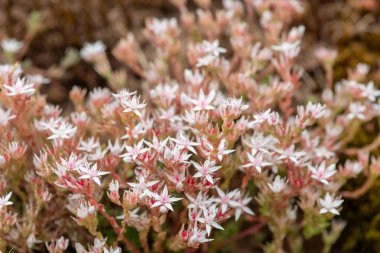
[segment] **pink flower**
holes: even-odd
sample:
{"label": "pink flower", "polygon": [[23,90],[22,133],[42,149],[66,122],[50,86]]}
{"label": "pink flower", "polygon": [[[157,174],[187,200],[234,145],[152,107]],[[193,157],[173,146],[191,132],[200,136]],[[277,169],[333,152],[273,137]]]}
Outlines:
{"label": "pink flower", "polygon": [[223,156],[231,153],[235,151],[236,150],[226,150],[225,147],[226,149],[226,144],[227,144],[225,139],[222,139],[219,144],[217,150],[217,156],[220,162],[221,161],[222,161]]}
{"label": "pink flower", "polygon": [[279,154],[280,155],[276,158],[279,160],[289,159],[290,160],[294,163],[297,164],[299,164],[299,159],[305,156],[306,154],[305,152],[301,151],[295,151],[295,146],[294,144],[285,149],[286,150],[276,149],[276,150]]}
{"label": "pink flower", "polygon": [[47,139],[51,140],[52,139],[68,139],[72,138],[75,134],[77,130],[77,127],[74,126],[69,123],[65,122],[61,122],[54,126],[50,126],[49,129],[52,133]]}
{"label": "pink flower", "polygon": [[349,108],[349,113],[347,116],[347,118],[351,120],[356,118],[364,121],[365,117],[366,106],[362,104],[357,102],[352,102],[354,103],[350,103]]}
{"label": "pink flower", "polygon": [[326,169],[325,162],[324,160],[319,166],[318,168],[309,165],[308,168],[312,173],[311,177],[327,185],[329,184],[328,179],[332,177],[337,171],[335,169],[335,164],[333,164],[329,165]]}
{"label": "pink flower", "polygon": [[249,106],[247,105],[241,104],[243,103],[242,98],[238,99],[234,98],[228,98],[224,100],[220,106],[220,113],[223,119],[235,119],[239,117],[242,113],[243,112],[249,108]]}
{"label": "pink flower", "polygon": [[123,159],[125,162],[134,161],[136,160],[138,156],[148,151],[150,149],[148,148],[143,148],[143,146],[144,140],[142,139],[139,143],[134,146],[125,146],[127,153],[124,154],[119,157],[123,157]]}
{"label": "pink flower", "polygon": [[124,108],[123,112],[134,112],[137,116],[141,117],[142,115],[140,111],[146,107],[146,104],[144,103],[140,103],[139,100],[139,96],[138,98],[135,94],[131,99],[124,100],[122,104],[123,108]]}
{"label": "pink flower", "polygon": [[8,109],[6,110],[1,107],[0,108],[0,126],[1,126],[5,127],[4,126],[8,125],[8,124],[10,120],[15,118],[16,117],[15,115],[11,115],[11,109]]}
{"label": "pink flower", "polygon": [[222,226],[219,225],[216,221],[216,216],[218,212],[218,209],[214,207],[216,206],[211,206],[209,209],[205,208],[203,208],[203,217],[201,217],[197,218],[197,221],[201,223],[205,224],[206,228],[207,235],[209,236],[211,232],[211,229],[212,227],[217,229],[224,230]]}
{"label": "pink flower", "polygon": [[91,179],[97,184],[100,186],[101,184],[99,177],[110,173],[111,172],[102,171],[98,171],[97,167],[97,163],[96,163],[91,166],[91,165],[86,163],[86,164],[80,167],[80,171],[81,175],[79,178],[80,179]]}
{"label": "pink flower", "polygon": [[186,179],[186,169],[181,167],[180,170],[180,171],[175,170],[174,172],[170,173],[165,173],[169,180],[174,184],[175,184],[176,190],[180,192],[181,191],[182,191],[184,186],[183,183]]}
{"label": "pink flower", "polygon": [[190,246],[195,246],[201,243],[204,243],[212,241],[214,239],[210,239],[206,238],[206,231],[199,230],[197,224],[198,223],[195,223],[193,228],[190,230],[189,245]]}
{"label": "pink flower", "polygon": [[146,181],[146,178],[142,175],[140,175],[136,178],[138,178],[138,182],[136,183],[128,183],[128,185],[132,187],[134,191],[138,193],[139,194],[139,198],[142,199],[147,196],[151,196],[153,193],[148,189],[151,187],[155,185],[160,182],[158,180],[152,181]]}
{"label": "pink flower", "polygon": [[156,207],[160,207],[159,209],[161,213],[165,213],[169,210],[173,211],[172,204],[170,203],[175,202],[180,200],[183,198],[178,198],[169,196],[167,187],[166,184],[163,190],[159,196],[157,193],[152,193],[151,195],[155,201],[152,205],[151,207],[153,208]]}
{"label": "pink flower", "polygon": [[248,163],[247,163],[240,167],[245,168],[254,167],[260,174],[261,172],[263,167],[269,166],[273,164],[271,162],[265,161],[263,153],[260,153],[256,150],[252,150],[250,154],[249,152],[247,155],[248,159]]}
{"label": "pink flower", "polygon": [[195,111],[208,110],[212,110],[216,108],[210,104],[212,103],[212,102],[216,94],[214,90],[211,91],[206,97],[202,89],[199,94],[199,95],[198,99],[189,99],[192,104],[194,105],[193,110]]}
{"label": "pink flower", "polygon": [[239,190],[239,192],[236,193],[235,198],[232,202],[231,200],[231,206],[235,208],[235,220],[238,220],[243,212],[244,213],[251,215],[254,215],[254,213],[248,206],[247,208],[248,202],[249,204],[252,199],[253,198],[246,196],[242,195]]}
{"label": "pink flower", "polygon": [[35,92],[34,84],[25,78],[20,79],[19,77],[14,84],[10,85],[4,85],[5,88],[7,92],[6,94],[9,96],[25,95],[30,96]]}
{"label": "pink flower", "polygon": [[197,154],[196,150],[192,147],[198,146],[201,144],[197,142],[190,141],[189,137],[188,137],[182,132],[177,135],[177,138],[171,138],[172,141],[178,144],[178,147],[181,151],[181,149],[185,149],[190,151],[195,154]]}
{"label": "pink flower", "polygon": [[93,43],[85,43],[83,48],[81,49],[80,54],[81,58],[87,61],[91,61],[94,60],[95,57],[97,57],[105,52],[106,48],[105,44],[101,41],[97,41]]}
{"label": "pink flower", "polygon": [[341,199],[341,197],[337,197],[337,199],[334,195],[330,195],[330,193],[327,193],[323,199],[321,198],[320,197],[319,201],[322,207],[320,210],[321,215],[322,214],[327,213],[329,212],[333,214],[338,215],[340,214],[337,208],[339,208],[343,202],[344,200]]}
{"label": "pink flower", "polygon": [[231,207],[233,203],[233,199],[237,193],[239,191],[235,190],[231,192],[225,193],[218,187],[214,188],[216,189],[219,196],[219,198],[217,198],[216,197],[215,202],[220,204],[222,213],[225,213],[229,207]]}
{"label": "pink flower", "polygon": [[222,166],[214,166],[215,164],[215,162],[208,160],[206,160],[203,165],[196,163],[192,161],[191,162],[194,166],[196,168],[197,172],[193,177],[197,178],[200,177],[205,178],[209,183],[214,184],[213,175],[215,171],[219,170]]}

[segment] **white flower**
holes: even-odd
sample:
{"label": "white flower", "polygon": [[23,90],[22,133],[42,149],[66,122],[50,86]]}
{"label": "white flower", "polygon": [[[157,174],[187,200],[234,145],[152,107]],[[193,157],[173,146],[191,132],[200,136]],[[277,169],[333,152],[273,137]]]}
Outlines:
{"label": "white flower", "polygon": [[227,118],[231,118],[235,119],[239,117],[242,113],[244,111],[248,109],[250,107],[247,105],[241,104],[243,103],[242,96],[240,99],[232,98],[228,98],[224,100],[220,106],[220,113],[223,119]]}
{"label": "white flower", "polygon": [[212,241],[214,239],[207,239],[206,236],[206,231],[198,230],[197,223],[195,223],[194,226],[190,232],[189,244],[192,245],[197,245],[200,243],[204,243]]}
{"label": "white flower", "polygon": [[355,118],[362,120],[366,119],[365,118],[365,115],[366,107],[360,103],[357,103],[353,102],[355,103],[350,103],[349,108],[349,115],[348,113],[347,118],[351,120]]}
{"label": "white flower", "polygon": [[320,167],[316,168],[310,165],[308,165],[308,168],[312,173],[311,177],[323,183],[324,184],[328,185],[329,183],[327,180],[331,177],[337,172],[335,169],[336,164],[333,164],[329,165],[326,169],[325,162],[324,160],[319,166]]}
{"label": "white flower", "polygon": [[60,124],[52,126],[49,126],[49,130],[53,133],[46,139],[68,139],[72,138],[75,134],[77,130],[77,127],[74,126],[69,123],[65,122],[61,122]]}
{"label": "white flower", "polygon": [[76,210],[76,214],[79,218],[83,219],[90,215],[94,214],[96,212],[96,208],[93,206],[88,202],[84,202],[83,204],[82,202]]}
{"label": "white flower", "polygon": [[295,151],[295,145],[293,144],[284,150],[276,149],[280,156],[278,156],[278,160],[288,159],[292,161],[293,163],[298,164],[300,158],[305,156],[306,154],[305,152],[301,151]]}
{"label": "white flower", "polygon": [[184,116],[182,116],[183,120],[189,124],[192,125],[200,124],[200,125],[208,123],[208,119],[209,115],[207,112],[201,111],[196,112],[192,110],[190,111],[186,111]]}
{"label": "white flower", "polygon": [[287,57],[293,58],[299,54],[300,50],[300,41],[290,42],[285,41],[285,42],[280,43],[282,44],[272,46],[272,48],[273,50],[281,52]]}
{"label": "white flower", "polygon": [[274,180],[273,183],[268,183],[268,185],[272,192],[277,193],[281,192],[286,186],[286,179],[282,179],[279,175],[277,175]]}
{"label": "white flower", "polygon": [[211,232],[211,228],[213,227],[222,230],[224,230],[222,226],[215,222],[218,211],[218,209],[213,206],[208,209],[207,208],[203,208],[203,217],[198,217],[197,220],[199,222],[205,224],[206,228],[207,235],[209,236]]}
{"label": "white flower", "polygon": [[263,133],[262,133],[255,131],[255,132],[252,137],[251,135],[249,140],[243,139],[243,142],[247,145],[253,150],[259,151],[263,153],[268,154],[270,149],[274,149],[273,148],[277,141],[272,135],[264,136]]}
{"label": "white flower", "polygon": [[212,203],[213,200],[207,198],[206,194],[205,194],[200,191],[199,191],[196,197],[197,198],[194,198],[188,194],[186,193],[185,192],[186,197],[190,200],[191,203],[186,207],[190,209],[193,208],[200,208],[208,206]]}
{"label": "white flower", "polygon": [[89,104],[91,104],[95,106],[102,105],[106,104],[111,101],[111,91],[107,88],[101,88],[100,87],[93,89],[90,93],[88,99]]}
{"label": "white flower", "polygon": [[216,187],[217,192],[219,196],[219,198],[217,198],[216,197],[215,202],[220,204],[221,205],[221,209],[222,213],[225,213],[227,210],[229,206],[233,206],[231,204],[235,195],[236,195],[238,191],[236,190],[235,190],[231,192],[225,193],[218,187]]}
{"label": "white flower", "polygon": [[320,210],[320,213],[323,214],[329,212],[333,214],[338,215],[340,214],[338,210],[336,209],[340,207],[344,200],[341,199],[341,197],[334,198],[336,197],[327,193],[324,198],[325,199],[320,198],[319,201],[322,207]]}
{"label": "white flower", "polygon": [[151,194],[153,198],[155,201],[151,207],[153,208],[156,207],[160,207],[159,209],[161,213],[165,213],[169,210],[173,211],[173,209],[171,203],[177,201],[181,200],[183,198],[170,197],[168,194],[168,190],[166,184],[160,196],[156,193],[153,193]]}
{"label": "white flower", "polygon": [[24,95],[31,96],[35,91],[34,84],[24,77],[25,78],[19,79],[21,78],[17,78],[16,82],[11,85],[4,85],[5,88],[7,92],[6,94],[9,96],[14,96],[21,95],[26,94]]}
{"label": "white flower", "polygon": [[153,137],[152,143],[145,141],[146,144],[151,148],[157,152],[160,153],[164,150],[163,149],[166,145],[169,139],[169,137],[164,140],[158,140],[157,136],[155,134]]}
{"label": "white flower", "polygon": [[[2,155],[0,155],[0,165],[1,167],[4,163],[5,165],[6,160],[4,156]],[[37,167],[37,166],[36,165],[36,167]]]}
{"label": "white flower", "polygon": [[154,181],[146,182],[146,179],[144,178],[145,177],[141,175],[139,176],[138,177],[138,182],[136,183],[126,183],[139,193],[139,196],[141,199],[147,196],[151,196],[152,194],[152,192],[147,188],[150,188],[160,182],[158,180]]}
{"label": "white flower", "polygon": [[219,144],[217,150],[217,156],[220,162],[221,161],[222,161],[223,156],[231,153],[235,151],[236,150],[226,150],[226,145],[227,143],[225,139],[222,139]]}
{"label": "white flower", "polygon": [[117,247],[113,248],[112,245],[109,249],[108,251],[108,249],[104,247],[103,249],[103,253],[120,253],[122,252],[120,247]]}
{"label": "white flower", "polygon": [[212,110],[216,108],[210,104],[212,103],[212,102],[216,94],[214,90],[212,90],[206,97],[202,89],[199,94],[198,99],[192,99],[190,98],[189,100],[194,106],[193,110],[195,111],[208,110]]}
{"label": "white flower", "polygon": [[9,192],[6,196],[0,197],[0,209],[5,206],[10,205],[14,204],[12,203],[14,202],[9,201],[11,197],[12,193],[13,192]]}
{"label": "white flower", "polygon": [[338,55],[338,53],[336,50],[324,48],[319,48],[315,50],[314,53],[318,60],[324,63],[329,64],[333,64]]}
{"label": "white flower", "polygon": [[133,146],[125,146],[127,153],[124,154],[119,157],[122,157],[125,162],[134,161],[136,160],[138,156],[148,151],[150,149],[148,148],[143,148],[143,146],[144,140],[142,139],[139,143]]}
{"label": "white flower", "polygon": [[271,109],[269,109],[264,112],[259,113],[254,115],[254,120],[248,123],[248,128],[251,128],[257,124],[259,124],[266,121],[270,118],[273,113],[272,111],[271,113]]}
{"label": "white flower", "polygon": [[140,99],[138,96],[134,95],[132,98],[122,99],[121,101],[121,105],[124,109],[123,112],[134,112],[137,116],[141,117],[143,113],[139,112],[144,109],[146,107],[146,103],[142,102],[141,104],[139,100]]}
{"label": "white flower", "polygon": [[117,156],[118,155],[122,152],[125,146],[123,145],[125,144],[120,144],[120,142],[117,138],[114,143],[113,145],[110,139],[108,142],[108,146],[107,147],[113,155]]}
{"label": "white flower", "polygon": [[196,149],[195,151],[194,146],[199,146],[200,144],[201,143],[191,141],[188,136],[187,136],[182,132],[177,135],[177,138],[171,138],[172,141],[178,144],[178,147],[180,150],[185,149],[190,150],[192,153],[197,154]]}
{"label": "white flower", "polygon": [[207,53],[211,55],[218,56],[222,53],[226,53],[228,51],[225,48],[219,47],[219,40],[215,40],[212,42],[206,41],[206,40],[202,42],[202,49]]}
{"label": "white flower", "polygon": [[177,91],[179,87],[177,83],[173,82],[174,83],[164,84],[164,85],[160,83],[155,89],[150,90],[150,96],[152,99],[156,99],[162,103],[166,106],[168,106],[172,104],[172,102],[176,97],[178,93],[177,92]]}
{"label": "white flower", "polygon": [[197,59],[197,62],[196,67],[198,67],[199,69],[199,67],[211,65],[217,58],[216,56],[212,55],[207,55],[203,57]]}
{"label": "white flower", "polygon": [[15,39],[5,39],[1,41],[1,45],[2,49],[6,52],[13,53],[17,53],[23,46],[23,42]]}
{"label": "white flower", "polygon": [[326,110],[326,106],[319,103],[318,104],[314,104],[309,101],[306,107],[306,112],[311,114],[312,117],[316,119],[320,118],[325,114]]}
{"label": "white flower", "polygon": [[245,168],[254,167],[260,174],[262,170],[262,167],[271,166],[272,164],[272,163],[265,161],[262,153],[258,153],[258,151],[252,149],[251,153],[250,153],[247,154],[248,160],[249,162],[240,167]]}
{"label": "white flower", "polygon": [[368,74],[370,70],[370,66],[368,64],[362,63],[358,63],[356,66],[355,71],[361,75],[366,75]]}
{"label": "white flower", "polygon": [[15,115],[11,115],[11,109],[8,109],[6,110],[1,107],[0,108],[0,126],[6,126],[9,122],[11,119],[15,118]]}
{"label": "white flower", "polygon": [[99,177],[110,173],[111,172],[102,171],[98,171],[97,167],[97,163],[96,163],[91,166],[92,165],[88,164],[80,167],[80,171],[82,175],[78,178],[81,179],[92,179],[96,184],[101,185],[101,183]]}
{"label": "white flower", "polygon": [[225,53],[227,51],[225,48],[219,47],[219,40],[214,40],[216,41],[210,42],[205,40],[205,41],[198,45],[198,49],[204,54],[204,56],[197,59],[197,63],[196,65],[197,67],[206,66],[210,65],[214,60],[218,58],[221,53]]}
{"label": "white flower", "polygon": [[188,69],[185,69],[184,73],[185,81],[188,83],[193,86],[200,86],[204,80],[205,76],[198,71],[200,70],[195,70],[194,72]]}
{"label": "white flower", "polygon": [[165,173],[168,178],[171,182],[175,184],[176,188],[177,191],[179,192],[183,190],[183,183],[186,179],[186,170],[187,169],[183,168],[179,171],[177,170],[173,170],[175,171],[171,173],[173,174]]}
{"label": "white flower", "polygon": [[36,238],[34,234],[30,234],[27,239],[27,245],[29,249],[32,249],[34,245],[35,244],[40,243],[43,241],[36,239]]}
{"label": "white flower", "polygon": [[86,112],[81,111],[83,112],[74,112],[70,114],[70,117],[72,121],[75,125],[86,124],[90,121],[90,120]]}
{"label": "white flower", "polygon": [[93,137],[92,137],[86,140],[80,140],[80,141],[77,148],[78,150],[87,152],[88,154],[97,148],[101,147],[100,146],[99,140],[98,140]]}
{"label": "white flower", "polygon": [[177,23],[177,19],[173,18],[167,19],[166,18],[162,19],[153,18],[153,19],[148,22],[147,21],[146,28],[151,31],[156,35],[159,36],[165,35],[170,30],[172,30],[177,29],[178,25]]}
{"label": "white flower", "polygon": [[50,82],[50,79],[38,74],[34,74],[36,75],[27,75],[27,78],[34,83],[41,84],[46,84]]}
{"label": "white flower", "polygon": [[219,170],[222,166],[214,166],[216,162],[208,160],[205,161],[203,165],[201,165],[192,161],[191,162],[194,166],[196,168],[197,172],[193,177],[197,178],[200,177],[204,177],[209,183],[214,184],[213,177],[212,177],[215,171]]}
{"label": "white flower", "polygon": [[173,147],[165,147],[164,153],[162,158],[159,159],[162,160],[162,161],[170,163],[170,164],[189,163],[189,158],[191,155],[178,148],[178,145],[177,145]]}
{"label": "white flower", "polygon": [[80,54],[81,58],[87,61],[91,61],[97,56],[105,52],[106,48],[105,44],[101,41],[97,41],[93,43],[85,43],[83,48],[80,50]]}
{"label": "white flower", "polygon": [[364,97],[368,98],[368,100],[372,101],[372,102],[376,100],[376,98],[380,96],[380,90],[376,89],[374,85],[373,81],[371,81],[365,86],[363,86],[362,95]]}
{"label": "white flower", "polygon": [[88,155],[88,160],[91,161],[95,161],[102,160],[105,156],[106,155],[108,150],[107,149],[103,150],[101,149],[103,148],[99,147],[97,148],[96,148],[94,152]]}
{"label": "white flower", "polygon": [[69,240],[64,238],[62,235],[61,237],[54,242],[51,242],[50,244],[46,242],[45,244],[47,248],[50,253],[60,252],[64,252],[67,248],[69,243]]}
{"label": "white flower", "polygon": [[[252,200],[252,198],[247,196],[242,195],[240,192],[237,192],[235,196],[235,200],[231,201],[231,206],[235,208],[235,220],[238,220],[243,212],[244,213],[251,215],[254,215],[254,213],[248,206],[247,208],[248,203]],[[236,199],[237,197],[237,201]]]}
{"label": "white flower", "polygon": [[346,170],[349,172],[353,173],[355,175],[359,174],[363,169],[363,165],[360,162],[356,161],[347,160],[345,163],[344,168]]}
{"label": "white flower", "polygon": [[112,180],[109,184],[109,191],[111,192],[115,192],[119,191],[119,182],[116,180]]}

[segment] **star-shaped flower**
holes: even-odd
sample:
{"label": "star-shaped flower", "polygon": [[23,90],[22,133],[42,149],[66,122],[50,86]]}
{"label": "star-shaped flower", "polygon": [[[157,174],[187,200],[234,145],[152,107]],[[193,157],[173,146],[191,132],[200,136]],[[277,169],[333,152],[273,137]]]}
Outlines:
{"label": "star-shaped flower", "polygon": [[329,184],[328,179],[334,175],[337,172],[335,168],[336,165],[334,164],[329,165],[326,169],[325,162],[323,161],[319,166],[318,168],[309,165],[308,168],[312,173],[311,177],[327,185]]}
{"label": "star-shaped flower", "polygon": [[196,163],[192,161],[191,162],[194,166],[196,168],[197,172],[193,177],[198,178],[198,177],[202,177],[206,179],[209,183],[214,184],[213,177],[214,172],[220,169],[222,167],[220,166],[214,166],[215,164],[215,162],[211,161],[209,159],[205,161],[203,165]]}
{"label": "star-shaped flower", "polygon": [[9,192],[6,196],[0,197],[0,209],[5,206],[10,205],[14,204],[12,203],[14,202],[9,201],[11,197],[12,193],[13,192]]}
{"label": "star-shaped flower", "polygon": [[97,167],[97,163],[96,163],[91,166],[90,164],[85,165],[81,167],[80,168],[80,172],[82,175],[78,178],[81,179],[92,179],[96,184],[101,185],[101,183],[99,177],[110,173],[111,172],[102,171],[98,171]]}
{"label": "star-shaped flower", "polygon": [[224,230],[223,227],[216,222],[216,216],[218,212],[218,209],[214,207],[216,206],[211,206],[209,209],[205,208],[203,208],[203,217],[201,217],[197,218],[197,221],[201,223],[205,224],[206,228],[207,235],[209,236],[211,232],[211,228],[213,227],[222,230]]}
{"label": "star-shaped flower", "polygon": [[323,199],[321,198],[320,197],[319,201],[322,207],[320,210],[321,215],[322,214],[327,213],[329,212],[333,214],[338,215],[340,214],[337,208],[339,208],[344,201],[344,200],[341,199],[341,197],[335,197],[334,195],[330,195],[330,193],[327,193]]}
{"label": "star-shaped flower", "polygon": [[16,81],[16,82],[11,85],[4,85],[4,89],[5,88],[7,92],[6,94],[9,96],[26,95],[31,96],[35,91],[34,84],[30,82],[25,78],[21,78],[23,79],[18,78]]}
{"label": "star-shaped flower", "polygon": [[201,90],[199,94],[198,99],[192,99],[190,98],[189,100],[194,106],[193,110],[195,111],[208,110],[212,110],[216,108],[210,104],[212,103],[212,102],[215,97],[216,94],[214,90],[212,90],[206,97],[203,90]]}
{"label": "star-shaped flower", "polygon": [[169,196],[167,187],[166,184],[161,194],[160,195],[156,193],[152,193],[152,196],[155,201],[151,207],[153,208],[156,207],[160,207],[159,209],[161,213],[165,213],[169,210],[173,211],[172,204],[170,203],[181,200],[183,198],[178,198]]}

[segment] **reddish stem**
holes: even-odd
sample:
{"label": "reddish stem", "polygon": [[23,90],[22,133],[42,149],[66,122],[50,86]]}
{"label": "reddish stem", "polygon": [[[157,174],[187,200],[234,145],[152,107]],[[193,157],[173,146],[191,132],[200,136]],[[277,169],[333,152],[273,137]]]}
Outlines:
{"label": "reddish stem", "polygon": [[376,177],[370,175],[365,182],[361,187],[351,192],[350,191],[346,191],[342,192],[342,195],[344,198],[357,199],[362,196],[371,188],[374,183],[376,179]]}
{"label": "reddish stem", "polygon": [[96,208],[102,215],[110,224],[113,228],[114,232],[119,236],[120,240],[122,240],[126,245],[129,250],[135,253],[140,253],[140,251],[123,235],[123,231],[118,224],[115,218],[108,215],[105,210],[103,205],[95,201],[94,199],[90,198],[89,202],[90,200],[91,205],[95,206]]}
{"label": "reddish stem", "polygon": [[260,230],[265,224],[266,223],[262,220],[264,219],[259,218],[258,223],[257,223],[249,228],[232,237],[228,240],[226,240],[222,242],[218,245],[218,248],[221,248],[232,243],[233,242],[239,240],[256,232]]}

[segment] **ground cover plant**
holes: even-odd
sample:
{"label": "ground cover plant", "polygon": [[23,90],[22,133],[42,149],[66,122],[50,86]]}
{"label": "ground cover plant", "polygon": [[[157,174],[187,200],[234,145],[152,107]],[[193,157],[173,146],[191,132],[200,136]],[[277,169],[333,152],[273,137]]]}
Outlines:
{"label": "ground cover plant", "polygon": [[[28,42],[5,37],[1,42],[0,90],[0,251],[5,252],[76,252],[204,252],[235,251],[234,242],[249,237],[248,249],[260,252],[329,252],[348,223],[338,218],[347,199],[357,200],[376,184],[380,169],[377,151],[380,141],[378,135],[363,137],[367,143],[356,142],[359,135],[378,132],[380,92],[373,81],[368,81],[369,65],[362,62],[347,70],[345,79],[334,81],[334,67],[339,53],[335,49],[320,46],[315,49],[312,56],[322,69],[324,86],[318,92],[308,86],[315,77],[306,74],[302,63],[305,26],[297,23],[306,9],[301,1],[224,1],[217,6],[206,0],[194,1],[195,8],[180,0],[170,2],[178,10],[178,17],[147,17],[143,29],[125,34],[112,49],[102,41],[88,41],[77,51],[68,51],[59,65],[43,71],[23,56]],[[89,90],[74,85],[69,94],[70,102],[63,106],[51,104],[43,93],[45,87],[80,60],[92,68],[107,85]],[[353,186],[349,182],[358,177],[362,182]]]}

